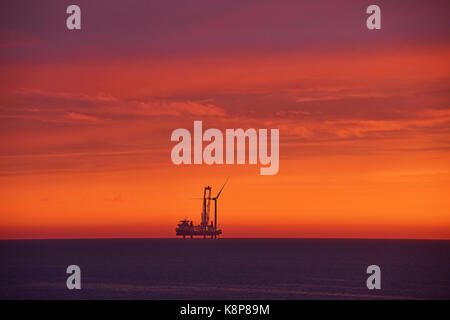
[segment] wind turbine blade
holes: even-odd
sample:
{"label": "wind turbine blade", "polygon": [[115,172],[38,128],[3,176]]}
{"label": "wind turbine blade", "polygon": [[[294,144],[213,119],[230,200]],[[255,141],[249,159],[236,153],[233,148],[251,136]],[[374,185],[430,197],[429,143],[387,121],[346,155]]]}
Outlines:
{"label": "wind turbine blade", "polygon": [[229,177],[228,177],[225,182],[224,184],[215,198],[217,199],[220,195],[222,191],[227,183],[229,179]]}

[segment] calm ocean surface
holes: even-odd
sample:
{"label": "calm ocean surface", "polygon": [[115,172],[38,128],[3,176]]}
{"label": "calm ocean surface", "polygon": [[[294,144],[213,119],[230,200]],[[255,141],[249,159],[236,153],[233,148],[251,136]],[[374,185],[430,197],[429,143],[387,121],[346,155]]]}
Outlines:
{"label": "calm ocean surface", "polygon": [[[374,298],[441,299],[450,299],[450,241],[396,240],[279,239],[220,239],[216,241],[199,239],[107,239],[103,240],[32,240],[0,241],[0,298],[25,299],[280,299],[370,299]],[[72,263],[81,267],[82,289],[69,291],[66,287],[66,267]],[[373,264],[380,265],[382,290],[367,290],[366,285],[366,267]]]}

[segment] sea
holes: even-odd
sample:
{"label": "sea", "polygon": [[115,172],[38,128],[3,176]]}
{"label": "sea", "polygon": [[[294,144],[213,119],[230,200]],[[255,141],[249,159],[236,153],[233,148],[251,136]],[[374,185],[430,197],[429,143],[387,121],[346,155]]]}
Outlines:
{"label": "sea", "polygon": [[[207,239],[104,239],[50,240],[0,240],[0,299],[190,299],[267,299],[271,300],[292,299],[450,299],[450,241],[426,240],[366,240],[344,239]],[[66,283],[69,276],[66,272],[69,265],[76,265],[80,267],[81,290],[68,290]],[[366,283],[368,277],[367,268],[370,264],[380,266],[380,289],[368,290]]]}

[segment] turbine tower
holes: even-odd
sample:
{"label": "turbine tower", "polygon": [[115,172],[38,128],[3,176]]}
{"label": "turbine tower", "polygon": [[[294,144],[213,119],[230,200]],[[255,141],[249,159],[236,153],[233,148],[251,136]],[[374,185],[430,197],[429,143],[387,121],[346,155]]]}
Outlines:
{"label": "turbine tower", "polygon": [[224,184],[216,196],[217,197],[212,198],[213,201],[214,199],[215,209],[215,214],[214,231],[214,238],[217,238],[217,232],[216,234],[217,228],[217,201],[221,193],[228,181],[229,177],[228,177]]}

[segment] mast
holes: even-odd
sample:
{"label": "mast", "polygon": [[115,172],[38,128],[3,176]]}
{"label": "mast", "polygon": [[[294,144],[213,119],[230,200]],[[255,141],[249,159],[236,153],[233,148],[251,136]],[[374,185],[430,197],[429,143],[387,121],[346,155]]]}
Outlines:
{"label": "mast", "polygon": [[217,198],[214,198],[215,208],[215,216],[214,231],[214,238],[217,238]]}

